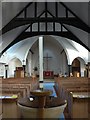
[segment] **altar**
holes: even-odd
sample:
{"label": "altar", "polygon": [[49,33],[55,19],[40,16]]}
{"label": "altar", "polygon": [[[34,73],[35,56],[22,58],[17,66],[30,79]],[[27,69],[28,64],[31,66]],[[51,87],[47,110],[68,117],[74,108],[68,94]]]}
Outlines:
{"label": "altar", "polygon": [[49,67],[50,63],[49,62],[51,61],[49,61],[52,57],[47,55],[49,54],[47,52],[46,56],[42,57],[44,58],[44,68],[43,75],[44,79],[49,79],[47,78],[51,79],[54,78],[54,73],[51,69],[50,71],[50,65]]}
{"label": "altar", "polygon": [[50,79],[54,78],[54,72],[52,71],[43,71],[43,75],[45,79],[51,78]]}

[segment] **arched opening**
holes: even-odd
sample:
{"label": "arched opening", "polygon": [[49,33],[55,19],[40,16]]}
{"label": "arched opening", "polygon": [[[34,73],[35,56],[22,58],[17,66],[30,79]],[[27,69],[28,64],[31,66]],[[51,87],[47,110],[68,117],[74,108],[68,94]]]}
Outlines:
{"label": "arched opening", "polygon": [[[57,75],[62,73],[64,75],[66,73],[68,73],[68,63],[66,54],[62,45],[56,40],[55,39],[54,37],[47,35],[45,35],[44,38],[44,43],[43,47],[44,45],[43,56],[43,63],[44,71],[53,71],[53,75]],[[39,48],[38,44],[38,40],[34,43],[33,44],[28,53],[27,57],[28,65],[26,63],[27,69],[27,70],[30,74],[30,76],[32,72],[33,73],[34,68],[37,68],[37,71],[34,72],[39,75],[39,51],[37,50],[39,50],[38,46]]]}
{"label": "arched opening", "polygon": [[74,77],[84,77],[85,75],[85,62],[82,58],[78,57],[79,58],[75,58],[72,63],[72,73]]}
{"label": "arched opening", "polygon": [[76,57],[72,63],[72,73],[74,77],[79,77],[80,75],[80,62]]}
{"label": "arched opening", "polygon": [[15,71],[18,67],[22,67],[22,65],[21,61],[17,58],[14,58],[10,60],[8,65],[9,65],[8,77],[14,77],[15,75]]}

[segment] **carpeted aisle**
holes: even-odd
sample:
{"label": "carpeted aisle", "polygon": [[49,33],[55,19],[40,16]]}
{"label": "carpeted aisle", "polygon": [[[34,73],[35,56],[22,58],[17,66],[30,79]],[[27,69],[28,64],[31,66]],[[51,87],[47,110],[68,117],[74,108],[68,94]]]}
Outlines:
{"label": "carpeted aisle", "polygon": [[[53,91],[53,94],[51,96],[57,97],[54,87],[54,84],[56,83],[49,81],[51,82],[44,82],[44,89],[48,89]],[[64,114],[60,115],[60,116],[59,120],[65,120]]]}
{"label": "carpeted aisle", "polygon": [[44,82],[44,89],[49,89],[53,91],[53,92],[52,96],[57,97],[56,93],[54,89],[54,82]]}

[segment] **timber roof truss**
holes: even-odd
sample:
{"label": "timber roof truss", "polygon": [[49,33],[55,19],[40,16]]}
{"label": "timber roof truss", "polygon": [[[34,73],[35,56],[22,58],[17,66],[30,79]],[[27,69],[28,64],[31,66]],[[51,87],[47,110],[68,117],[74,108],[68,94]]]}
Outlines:
{"label": "timber roof truss", "polygon": [[[84,47],[90,51],[88,47],[76,36],[64,25],[70,25],[72,26],[80,29],[88,33],[90,33],[90,27],[85,23],[74,13],[63,3],[62,2],[58,2],[52,3],[54,6],[53,12],[51,11],[49,7],[51,3],[50,2],[41,3],[35,2],[30,2],[27,6],[16,15],[3,29],[2,27],[2,34],[4,34],[9,31],[16,28],[24,25],[28,25],[28,27],[23,30],[20,34],[21,35],[18,35],[16,39],[11,42],[2,52],[3,53],[10,47],[16,43],[29,37],[35,36],[38,35],[55,35],[67,38],[75,41],[79,43],[84,46]],[[44,7],[40,13],[39,6],[41,4],[42,4],[43,4]],[[63,15],[60,14],[60,10],[63,10]],[[33,12],[30,10],[32,7],[33,11]],[[58,30],[57,28],[58,25]],[[43,24],[43,28],[42,26]],[[33,14],[30,14],[31,13]]]}

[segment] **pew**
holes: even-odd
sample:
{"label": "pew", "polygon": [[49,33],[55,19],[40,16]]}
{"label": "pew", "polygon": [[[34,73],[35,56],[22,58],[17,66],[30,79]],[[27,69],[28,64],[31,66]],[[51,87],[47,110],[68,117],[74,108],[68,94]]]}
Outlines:
{"label": "pew", "polygon": [[6,88],[4,89],[8,88],[6,89],[10,89],[10,88],[14,90],[15,89],[20,90],[21,89],[25,89],[26,93],[24,94],[25,97],[25,94],[29,97],[30,96],[31,84],[18,84],[14,83],[16,84],[2,84],[2,89]]}
{"label": "pew", "polygon": [[5,119],[12,118],[16,118],[14,119],[18,118],[19,114],[18,107],[17,106],[17,102],[18,96],[17,95],[9,94],[10,95],[2,96],[4,95],[0,96],[0,98],[2,101],[2,118]]}
{"label": "pew", "polygon": [[[38,88],[38,80],[36,79],[35,80],[32,80],[31,78],[25,78],[25,79],[24,78],[15,79],[15,78],[8,78],[8,79],[3,79],[3,80],[0,80],[0,88],[4,90],[4,89],[13,89],[13,91],[16,91],[15,89],[21,90],[20,89],[26,89],[26,93],[24,92],[25,94],[24,94],[25,97],[25,94],[26,94],[26,96],[28,96],[29,97],[30,96],[30,92],[31,90],[36,89]],[[24,91],[25,91],[25,90]]]}
{"label": "pew", "polygon": [[90,95],[89,97],[90,93],[84,92],[70,92],[68,96],[68,100],[72,102],[69,102],[68,106],[69,110],[68,108],[69,116],[70,114],[71,118],[83,118],[84,120],[84,118],[88,119],[89,113],[88,109],[89,110],[90,109],[88,104],[90,101]]}
{"label": "pew", "polygon": [[2,116],[2,100],[0,98],[0,120],[1,120]]}
{"label": "pew", "polygon": [[[19,118],[19,112],[17,106],[17,100],[18,99],[27,97],[30,97],[30,91],[34,89],[37,89],[38,85],[38,83],[39,83],[37,79],[27,78],[16,78],[18,79],[14,78],[9,78],[5,79],[0,79],[0,93],[2,104],[0,104],[1,107],[0,112],[3,113],[0,117],[5,118]],[[12,98],[14,99],[10,98],[6,98],[6,97],[3,99],[2,100],[2,96],[10,96],[12,95],[17,95],[17,98]],[[1,110],[2,108],[3,112]]]}
{"label": "pew", "polygon": [[[88,108],[88,101],[90,101],[90,97],[86,98],[88,97],[81,98],[75,97],[74,95],[76,92],[78,96],[79,95],[81,94],[83,97],[85,92],[85,94],[88,94],[90,91],[90,87],[89,89],[90,82],[88,78],[75,78],[75,77],[73,78],[72,76],[71,80],[68,76],[68,78],[62,78],[58,77],[60,78],[55,78],[55,89],[58,97],[62,97],[60,98],[68,100],[67,101],[67,111],[70,117],[73,118],[88,118],[88,113],[89,115]],[[80,115],[79,112],[77,112],[77,109],[80,110]],[[80,103],[80,108],[79,106]]]}
{"label": "pew", "polygon": [[1,90],[3,91],[0,91],[1,94],[3,95],[16,94],[18,95],[18,98],[25,97],[26,97],[26,89],[15,89],[9,88],[11,89],[5,88],[3,89]]}

